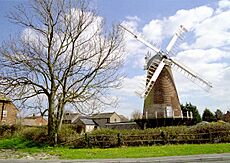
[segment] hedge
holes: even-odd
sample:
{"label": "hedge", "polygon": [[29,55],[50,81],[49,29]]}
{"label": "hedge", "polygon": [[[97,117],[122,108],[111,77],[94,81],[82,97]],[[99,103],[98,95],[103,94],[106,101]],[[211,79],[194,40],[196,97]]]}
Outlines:
{"label": "hedge", "polygon": [[[209,123],[203,122],[193,126],[175,126],[156,128],[151,128],[143,130],[136,129],[130,130],[99,129],[91,133],[87,134],[78,134],[75,126],[71,125],[63,125],[62,129],[59,134],[58,141],[59,145],[63,146],[67,146],[71,148],[92,147],[102,147],[129,146],[136,146],[166,144],[172,144],[195,143],[215,143],[230,142],[230,123],[221,122],[217,122]],[[48,144],[49,140],[47,132],[47,127],[31,127],[11,126],[7,126],[3,125],[5,126],[0,126],[0,137],[8,137],[13,136],[16,134],[21,137],[27,140],[31,140],[37,143],[44,144]]]}

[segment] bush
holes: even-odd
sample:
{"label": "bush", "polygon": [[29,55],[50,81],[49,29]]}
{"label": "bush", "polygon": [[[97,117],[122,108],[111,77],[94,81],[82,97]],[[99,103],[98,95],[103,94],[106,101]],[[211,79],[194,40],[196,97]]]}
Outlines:
{"label": "bush", "polygon": [[[175,126],[156,128],[150,128],[143,130],[138,129],[128,130],[99,129],[91,133],[85,134],[78,134],[76,126],[72,125],[63,125],[61,130],[58,135],[58,141],[59,145],[67,146],[72,148],[91,147],[102,147],[129,146],[138,146],[158,144],[172,144],[176,143],[180,144],[185,143],[211,143],[230,142],[230,123],[226,123],[222,121],[223,122],[214,122],[210,123],[206,122],[199,123],[194,126]],[[33,143],[42,145],[45,144],[49,144],[49,140],[47,132],[47,127],[31,127],[9,126],[0,126],[0,132],[1,136],[13,136],[17,133],[22,139],[27,140]]]}
{"label": "bush", "polygon": [[4,138],[10,137],[17,133],[18,133],[21,128],[21,126],[19,125],[0,125],[0,136],[1,138],[6,137]]}
{"label": "bush", "polygon": [[201,140],[203,139],[208,141],[206,142],[211,142],[215,143],[222,142],[230,142],[230,123],[220,122],[214,122],[210,123],[206,122],[202,122],[196,125],[197,126],[192,126],[189,130],[190,133],[194,134],[198,134],[200,136],[196,138]]}
{"label": "bush", "polygon": [[211,143],[226,142],[230,142],[229,133],[230,135],[230,123],[220,122],[211,123],[203,122],[191,127],[185,126],[173,126],[157,128],[151,128],[143,130],[133,129],[135,130],[119,130],[105,129],[97,130],[88,135],[89,140],[88,144],[92,146],[105,147],[112,147],[121,145],[128,146],[153,145],[151,144],[170,144],[179,143],[177,144],[186,143]]}
{"label": "bush", "polygon": [[21,132],[22,137],[27,140],[30,140],[37,144],[43,145],[49,143],[49,140],[47,131],[47,127],[23,127],[22,131]]}
{"label": "bush", "polygon": [[189,128],[189,132],[192,133],[206,133],[215,132],[230,131],[230,123],[220,122],[214,122],[210,123],[206,122],[203,122],[199,123],[196,125]]}
{"label": "bush", "polygon": [[105,129],[97,130],[90,134],[89,136],[90,142],[92,146],[107,147],[111,147],[119,145],[130,146],[150,145],[155,144],[166,144],[169,139],[172,140],[176,140],[179,136],[180,134],[187,133],[188,131],[188,127],[186,126],[176,126],[172,127],[151,128],[150,128],[143,130],[136,129],[130,130],[121,130]]}
{"label": "bush", "polygon": [[75,148],[76,147],[81,147],[85,146],[85,141],[83,136],[77,133],[77,129],[76,126],[72,125],[68,125],[66,124],[62,126],[61,130],[58,135],[58,143],[61,145],[67,146]]}

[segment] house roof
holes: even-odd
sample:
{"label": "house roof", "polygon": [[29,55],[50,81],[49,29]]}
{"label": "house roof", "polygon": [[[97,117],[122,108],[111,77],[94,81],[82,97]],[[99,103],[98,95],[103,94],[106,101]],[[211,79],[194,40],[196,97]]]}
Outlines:
{"label": "house roof", "polygon": [[63,117],[63,120],[72,120],[76,118],[76,116],[79,116],[81,114],[77,113],[65,113]]}
{"label": "house roof", "polygon": [[120,119],[121,117],[121,122],[126,122],[130,120],[123,115],[119,115]]}
{"label": "house roof", "polygon": [[80,116],[72,123],[77,124],[80,120],[83,124],[88,125],[97,125],[97,123],[92,119],[86,116]]}
{"label": "house roof", "polygon": [[[32,117],[26,117],[22,119],[21,124],[25,126],[36,126],[47,125],[48,121],[47,123],[47,120],[40,116],[34,116]],[[39,121],[35,118],[42,118],[42,121]]]}
{"label": "house roof", "polygon": [[99,119],[110,118],[113,114],[117,114],[114,112],[110,113],[104,113],[94,114],[90,117],[92,118],[95,119]]}
{"label": "house roof", "polygon": [[80,119],[80,121],[81,121],[86,125],[96,125],[94,121],[92,119],[88,119],[84,118],[86,119]]}
{"label": "house roof", "polygon": [[33,119],[41,118],[45,119],[41,116],[29,116],[22,119]]}

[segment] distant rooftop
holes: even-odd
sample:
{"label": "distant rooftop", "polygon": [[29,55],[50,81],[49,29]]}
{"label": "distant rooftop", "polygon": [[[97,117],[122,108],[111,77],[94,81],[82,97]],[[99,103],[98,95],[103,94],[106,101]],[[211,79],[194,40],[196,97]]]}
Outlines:
{"label": "distant rooftop", "polygon": [[31,119],[42,118],[42,116],[30,116],[23,118],[24,119]]}
{"label": "distant rooftop", "polygon": [[91,117],[91,118],[96,119],[109,118],[114,114],[117,114],[114,112],[110,112],[112,113],[103,113],[93,114]]}
{"label": "distant rooftop", "polygon": [[95,122],[91,119],[85,118],[81,118],[83,119],[78,119],[80,120],[86,125],[95,125]]}
{"label": "distant rooftop", "polygon": [[64,120],[74,120],[72,119],[76,118],[76,116],[80,116],[80,114],[78,113],[72,113],[68,112],[64,114],[63,119]]}

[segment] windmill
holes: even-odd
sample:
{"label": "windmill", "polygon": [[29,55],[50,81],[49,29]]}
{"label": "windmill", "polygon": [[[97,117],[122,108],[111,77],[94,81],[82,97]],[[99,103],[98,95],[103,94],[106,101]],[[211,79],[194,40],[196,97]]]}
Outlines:
{"label": "windmill", "polygon": [[155,55],[151,56],[150,52],[145,56],[146,62],[144,68],[147,72],[146,83],[145,88],[141,96],[144,100],[143,118],[149,119],[170,117],[177,118],[183,118],[183,114],[180,107],[180,104],[171,68],[174,68],[182,73],[189,79],[196,84],[202,88],[207,91],[212,87],[211,83],[202,78],[197,74],[182,64],[171,58],[173,54],[172,51],[173,48],[182,37],[182,36],[187,30],[181,25],[172,38],[167,47],[165,51],[159,49],[152,45],[123,26],[120,26],[127,32],[134,36],[134,38],[141,42],[149,48],[154,51]]}

